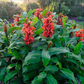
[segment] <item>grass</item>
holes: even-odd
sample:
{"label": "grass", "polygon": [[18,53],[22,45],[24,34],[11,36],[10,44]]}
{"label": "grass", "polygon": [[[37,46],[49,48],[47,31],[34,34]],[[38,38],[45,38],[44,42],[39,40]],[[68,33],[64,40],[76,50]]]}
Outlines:
{"label": "grass", "polygon": [[84,22],[76,22],[77,24],[77,28],[82,29],[84,29]]}

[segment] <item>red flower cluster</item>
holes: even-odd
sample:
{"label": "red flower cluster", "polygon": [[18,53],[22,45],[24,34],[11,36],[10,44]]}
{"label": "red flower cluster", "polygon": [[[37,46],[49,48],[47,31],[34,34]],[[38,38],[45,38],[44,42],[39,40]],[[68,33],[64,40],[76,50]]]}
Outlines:
{"label": "red flower cluster", "polygon": [[42,14],[40,12],[44,9],[38,8],[34,11],[36,12],[33,14],[37,17],[39,18],[37,19],[42,19]]}
{"label": "red flower cluster", "polygon": [[66,16],[61,13],[60,13],[58,17],[56,25],[57,24],[58,25],[62,25],[63,26],[62,18],[66,18]]}
{"label": "red flower cluster", "polygon": [[20,16],[21,15],[17,14],[17,17],[14,18],[14,22],[19,22]]}
{"label": "red flower cluster", "polygon": [[24,38],[25,44],[29,44],[34,41],[33,33],[36,28],[35,29],[32,25],[31,27],[31,22],[26,23],[28,24],[24,24],[24,26],[21,31],[25,34]]}
{"label": "red flower cluster", "polygon": [[49,10],[46,14],[46,17],[48,17],[52,18],[53,16],[52,14],[51,16],[52,12],[50,11]]}
{"label": "red flower cluster", "polygon": [[84,41],[83,38],[84,36],[83,31],[84,33],[84,29],[81,29],[80,32],[78,31],[75,32],[75,37],[80,37],[79,41]]}
{"label": "red flower cluster", "polygon": [[44,25],[42,26],[43,30],[44,30],[42,35],[45,37],[51,37],[53,35],[54,31],[54,25],[53,27],[54,22],[53,22],[52,18],[49,17],[44,19],[43,20]]}

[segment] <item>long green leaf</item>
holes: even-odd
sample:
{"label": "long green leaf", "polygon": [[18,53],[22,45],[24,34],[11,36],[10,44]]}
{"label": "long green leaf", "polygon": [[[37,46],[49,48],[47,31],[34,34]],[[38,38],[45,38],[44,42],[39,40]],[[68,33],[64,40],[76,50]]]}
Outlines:
{"label": "long green leaf", "polygon": [[43,29],[41,28],[36,31],[35,32],[36,35],[38,35],[42,33],[43,31]]}
{"label": "long green leaf", "polygon": [[53,72],[58,71],[58,68],[56,66],[50,65],[46,67],[45,70],[46,71],[52,71],[50,72],[55,71]]}
{"label": "long green leaf", "polygon": [[38,76],[38,81],[42,81],[46,76],[47,74],[45,72],[41,72]]}
{"label": "long green leaf", "polygon": [[37,23],[38,19],[36,16],[32,21],[32,24],[31,25],[33,26]]}
{"label": "long green leaf", "polygon": [[47,12],[46,8],[45,11],[44,9],[42,14],[44,17]]}
{"label": "long green leaf", "polygon": [[30,10],[27,15],[27,19],[29,19],[32,13],[32,10]]}
{"label": "long green leaf", "polygon": [[29,53],[25,58],[24,63],[23,61],[23,66],[30,63],[32,64],[37,63],[40,61],[41,53],[40,51],[33,51]]}
{"label": "long green leaf", "polygon": [[46,76],[47,80],[48,83],[46,84],[58,84],[56,79],[50,74],[49,74]]}
{"label": "long green leaf", "polygon": [[12,78],[18,73],[17,71],[13,71],[9,73],[5,76],[4,80],[4,84],[5,83]]}
{"label": "long green leaf", "polygon": [[55,47],[51,48],[49,50],[50,55],[58,54],[63,53],[69,53],[69,50],[65,49],[67,48],[62,47],[58,48]]}
{"label": "long green leaf", "polygon": [[22,59],[21,53],[20,55],[17,51],[18,50],[12,50],[12,55],[16,57],[16,58],[20,60],[21,59]]}
{"label": "long green leaf", "polygon": [[68,69],[62,68],[61,71],[69,80],[71,80],[76,84],[77,84],[77,82],[72,71]]}
{"label": "long green leaf", "polygon": [[0,70],[0,80],[1,82],[4,78],[5,73],[6,71],[6,67],[2,68]]}
{"label": "long green leaf", "polygon": [[78,54],[82,47],[82,42],[80,41],[76,46],[74,50],[74,54],[78,55],[76,54]]}
{"label": "long green leaf", "polygon": [[9,34],[13,32],[11,31],[14,31],[16,29],[21,29],[18,27],[12,27],[8,29],[7,33],[9,36]]}
{"label": "long green leaf", "polygon": [[50,60],[50,56],[48,51],[43,50],[42,53],[42,61],[44,66],[46,67]]}

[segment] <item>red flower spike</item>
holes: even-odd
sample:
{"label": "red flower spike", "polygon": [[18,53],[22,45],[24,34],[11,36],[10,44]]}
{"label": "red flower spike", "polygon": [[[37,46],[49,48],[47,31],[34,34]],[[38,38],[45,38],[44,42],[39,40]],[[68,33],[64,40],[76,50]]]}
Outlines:
{"label": "red flower spike", "polygon": [[[17,15],[14,19],[14,22],[19,22],[20,16],[18,13]],[[14,24],[19,25],[17,23]]]}
{"label": "red flower spike", "polygon": [[25,34],[24,38],[25,44],[29,44],[34,41],[33,32],[34,32],[36,28],[35,29],[32,25],[31,27],[31,22],[26,23],[28,24],[24,24],[24,26],[21,31]]}
{"label": "red flower spike", "polygon": [[36,9],[34,14],[37,18],[38,16],[38,19],[42,19],[42,14],[40,12],[44,9],[39,8],[37,9]]}
{"label": "red flower spike", "polygon": [[52,18],[48,18],[50,17],[43,19],[43,21],[44,25],[42,26],[43,30],[44,30],[42,35],[45,37],[51,37],[52,36],[54,32],[54,28],[53,23],[54,25]]}

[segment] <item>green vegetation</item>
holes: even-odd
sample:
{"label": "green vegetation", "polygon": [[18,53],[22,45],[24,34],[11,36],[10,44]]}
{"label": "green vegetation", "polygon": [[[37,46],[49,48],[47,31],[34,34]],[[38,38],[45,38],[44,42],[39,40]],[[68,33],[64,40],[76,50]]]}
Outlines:
{"label": "green vegetation", "polygon": [[82,29],[84,29],[84,22],[76,22],[77,24],[77,28]]}

